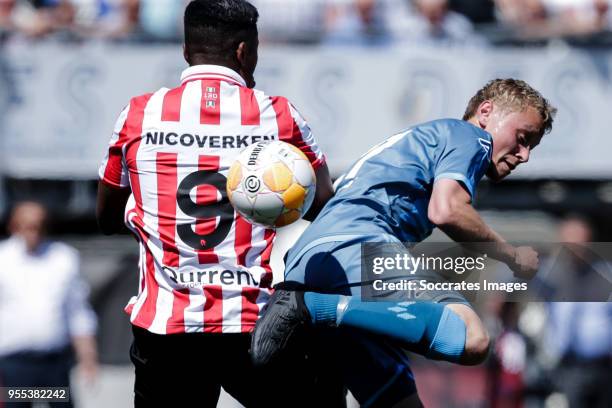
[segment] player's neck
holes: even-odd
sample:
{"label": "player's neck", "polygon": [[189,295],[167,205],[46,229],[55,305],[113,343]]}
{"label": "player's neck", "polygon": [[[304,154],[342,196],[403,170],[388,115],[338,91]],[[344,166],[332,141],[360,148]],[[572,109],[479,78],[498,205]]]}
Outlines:
{"label": "player's neck", "polygon": [[233,70],[237,72],[240,72],[240,67],[237,63],[224,60],[216,58],[212,58],[201,56],[196,56],[189,59],[189,66],[206,65],[213,65],[222,66]]}
{"label": "player's neck", "polygon": [[470,123],[479,128],[484,129],[477,117],[473,117],[466,122]]}

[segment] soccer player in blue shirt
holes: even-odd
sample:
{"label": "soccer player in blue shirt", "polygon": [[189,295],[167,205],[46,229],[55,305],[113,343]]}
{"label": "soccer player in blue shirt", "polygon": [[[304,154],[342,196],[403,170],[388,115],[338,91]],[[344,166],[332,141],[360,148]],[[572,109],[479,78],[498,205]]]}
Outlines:
{"label": "soccer player in blue shirt", "polygon": [[[496,242],[494,253],[487,254],[509,265],[518,278],[531,278],[538,270],[538,255],[531,247],[513,247],[486,224],[471,204],[477,183],[486,174],[493,182],[506,178],[518,165],[528,162],[531,151],[551,129],[556,109],[536,90],[522,80],[498,79],[490,82],[470,100],[463,120],[443,119],[421,124],[389,138],[366,153],[340,179],[334,196],[289,252],[286,259],[285,283],[279,285],[253,335],[251,352],[255,363],[264,364],[279,356],[294,333],[302,326],[337,327],[338,336],[332,354],[345,363],[344,382],[363,406],[392,406],[413,401],[416,395],[413,378],[401,348],[416,352],[431,358],[469,365],[481,363],[487,357],[489,336],[478,316],[461,294],[451,291],[423,294],[420,302],[362,302],[360,294],[362,283],[361,268],[361,243],[366,242],[390,243],[407,252],[402,242],[422,242],[436,226],[457,242]],[[423,274],[405,277],[411,279],[423,279]],[[441,276],[430,276],[432,281],[439,281]]]}

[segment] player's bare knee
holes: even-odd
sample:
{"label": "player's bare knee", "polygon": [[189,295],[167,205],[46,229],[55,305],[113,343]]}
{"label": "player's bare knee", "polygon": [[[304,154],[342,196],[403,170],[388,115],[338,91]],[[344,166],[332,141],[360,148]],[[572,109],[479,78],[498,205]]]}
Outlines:
{"label": "player's bare knee", "polygon": [[465,324],[466,330],[466,337],[464,351],[459,363],[466,365],[476,365],[481,363],[487,358],[489,349],[490,338],[488,333],[477,314],[467,305],[459,304],[446,305],[461,318]]}
{"label": "player's bare knee", "polygon": [[488,332],[483,328],[481,324],[475,324],[471,325],[466,325],[467,330],[466,337],[466,344],[465,346],[463,363],[467,365],[475,365],[484,362],[488,355],[490,343],[490,338]]}

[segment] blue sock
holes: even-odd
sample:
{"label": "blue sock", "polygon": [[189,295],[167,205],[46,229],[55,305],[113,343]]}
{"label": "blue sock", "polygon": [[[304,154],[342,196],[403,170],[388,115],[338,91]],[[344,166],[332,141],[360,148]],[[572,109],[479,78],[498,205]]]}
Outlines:
{"label": "blue sock", "polygon": [[443,360],[454,362],[458,361],[464,350],[466,338],[466,328],[465,324],[461,318],[449,308],[445,307],[441,316],[436,333],[425,356],[432,359]]}
{"label": "blue sock", "polygon": [[312,321],[315,324],[328,325],[337,323],[337,314],[338,304],[341,297],[340,295],[326,294],[321,294],[313,292],[306,292],[304,295],[304,301],[311,315]]}
{"label": "blue sock", "polygon": [[458,361],[464,349],[466,336],[466,328],[462,319],[451,310],[441,304],[428,302],[363,302],[354,297],[306,292],[304,298],[311,315],[314,324],[349,326],[390,337],[399,342],[407,349],[434,359],[441,359],[454,362]]}

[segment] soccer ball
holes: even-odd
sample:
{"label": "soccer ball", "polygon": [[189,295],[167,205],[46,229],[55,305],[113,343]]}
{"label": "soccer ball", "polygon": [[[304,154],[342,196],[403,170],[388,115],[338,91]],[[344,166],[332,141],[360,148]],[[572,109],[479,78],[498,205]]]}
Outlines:
{"label": "soccer ball", "polygon": [[227,181],[227,194],[230,201],[236,211],[251,223],[270,228],[286,226],[301,218],[308,210],[313,201],[316,187],[316,179],[314,171],[306,156],[296,146],[280,141],[264,142],[254,143],[245,149],[230,168]]}

